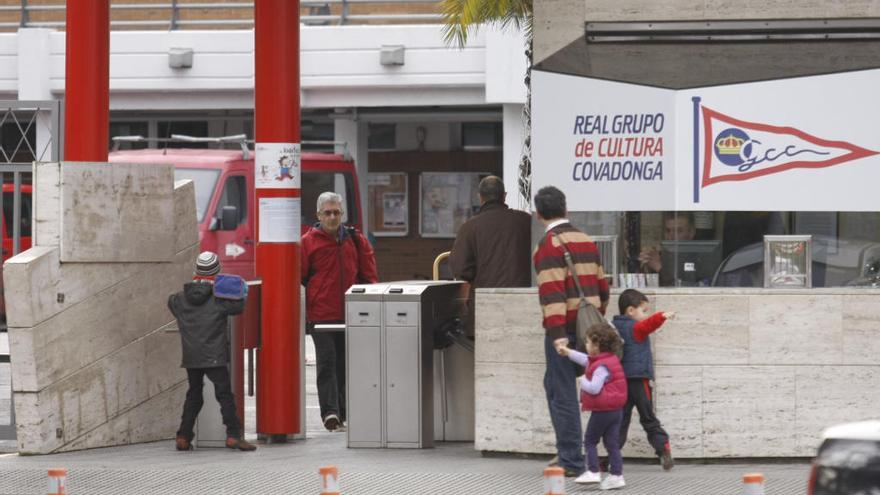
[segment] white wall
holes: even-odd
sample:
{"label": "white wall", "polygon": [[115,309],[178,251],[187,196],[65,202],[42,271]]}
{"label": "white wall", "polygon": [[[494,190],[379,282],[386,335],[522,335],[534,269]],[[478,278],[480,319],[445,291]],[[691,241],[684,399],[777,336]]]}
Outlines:
{"label": "white wall", "polygon": [[[524,97],[508,87],[507,80],[522,80],[522,64],[498,62],[522,54],[523,38],[519,33],[500,34],[488,29],[477,31],[465,49],[449,48],[442,40],[439,25],[385,26],[303,26],[301,32],[302,107],[332,107],[336,106],[385,107],[440,105],[468,105],[522,101]],[[254,68],[253,63],[254,39],[252,30],[207,30],[203,31],[111,31],[110,78],[111,110],[245,109],[253,107]],[[36,28],[0,35],[0,92],[14,97],[19,88],[20,57],[27,60],[26,66],[39,65],[28,76],[44,73],[51,91],[57,98],[63,93],[65,72],[65,32],[50,31],[46,47],[35,47],[33,43],[21,44]],[[167,54],[170,47],[188,47],[194,50],[193,68],[172,70],[167,64]],[[404,66],[387,67],[378,63],[382,45],[404,45],[406,50]],[[492,81],[492,100],[487,100],[487,81]]]}

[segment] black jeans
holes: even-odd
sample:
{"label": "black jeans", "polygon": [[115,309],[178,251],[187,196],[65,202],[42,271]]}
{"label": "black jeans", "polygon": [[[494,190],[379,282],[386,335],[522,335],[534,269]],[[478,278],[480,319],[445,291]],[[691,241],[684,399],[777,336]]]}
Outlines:
{"label": "black jeans", "polygon": [[333,331],[335,332],[312,332],[311,335],[314,343],[316,355],[316,380],[320,410],[322,420],[332,413],[337,415],[342,422],[346,420],[345,381],[345,332]]}
{"label": "black jeans", "polygon": [[184,404],[181,422],[177,435],[186,437],[189,441],[193,439],[195,422],[203,404],[203,377],[207,376],[214,386],[216,399],[220,405],[223,422],[226,427],[226,433],[227,437],[239,438],[241,434],[241,422],[237,415],[234,399],[231,387],[229,371],[226,366],[219,367],[187,369],[187,374],[189,386]]}
{"label": "black jeans", "polygon": [[627,435],[631,420],[633,407],[637,408],[640,418],[640,422],[647,436],[648,441],[654,449],[657,456],[661,456],[669,439],[668,435],[662,426],[660,421],[654,413],[653,394],[649,378],[633,378],[627,379],[628,393],[627,403],[624,407],[620,436],[620,446],[623,447],[627,439]]}

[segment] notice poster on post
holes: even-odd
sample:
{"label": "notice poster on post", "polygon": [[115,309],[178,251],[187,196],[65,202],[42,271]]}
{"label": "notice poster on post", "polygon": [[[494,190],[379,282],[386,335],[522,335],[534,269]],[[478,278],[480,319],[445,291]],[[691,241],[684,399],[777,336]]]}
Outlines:
{"label": "notice poster on post", "polygon": [[301,187],[301,147],[299,143],[257,143],[255,147],[255,187],[267,189],[295,189]]}
{"label": "notice poster on post", "polygon": [[301,235],[301,203],[300,198],[259,198],[259,236],[258,241],[262,243],[286,243],[299,242]]}

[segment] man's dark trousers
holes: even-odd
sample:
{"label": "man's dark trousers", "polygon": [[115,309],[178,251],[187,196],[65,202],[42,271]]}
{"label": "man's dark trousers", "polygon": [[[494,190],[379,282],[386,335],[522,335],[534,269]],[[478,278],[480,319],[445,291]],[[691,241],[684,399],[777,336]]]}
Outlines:
{"label": "man's dark trousers", "polygon": [[[584,471],[584,458],[581,446],[581,418],[576,380],[578,373],[578,366],[567,358],[558,354],[553,345],[554,338],[545,335],[545,346],[546,368],[544,378],[544,385],[552,424],[555,432],[557,453],[559,458],[559,466],[579,474]],[[576,341],[574,335],[569,335],[569,343]]]}
{"label": "man's dark trousers", "polygon": [[241,422],[237,415],[231,385],[229,372],[226,366],[208,368],[193,368],[187,369],[189,388],[186,395],[180,428],[176,435],[192,440],[194,436],[194,424],[203,405],[203,379],[206,375],[214,386],[216,400],[220,405],[223,422],[226,427],[226,437],[239,438],[241,434]]}
{"label": "man's dark trousers", "polygon": [[623,447],[627,439],[627,435],[631,420],[633,406],[637,410],[640,417],[640,422],[647,436],[649,442],[655,450],[656,455],[661,456],[669,439],[668,435],[662,427],[660,421],[654,414],[653,391],[650,385],[650,380],[646,378],[627,378],[628,393],[627,402],[624,406],[620,437],[620,446]]}
{"label": "man's dark trousers", "polygon": [[337,414],[341,422],[346,420],[345,390],[346,386],[345,378],[345,333],[337,331],[329,332],[317,332],[313,331],[311,335],[314,343],[316,356],[316,379],[321,417],[323,421],[329,413]]}

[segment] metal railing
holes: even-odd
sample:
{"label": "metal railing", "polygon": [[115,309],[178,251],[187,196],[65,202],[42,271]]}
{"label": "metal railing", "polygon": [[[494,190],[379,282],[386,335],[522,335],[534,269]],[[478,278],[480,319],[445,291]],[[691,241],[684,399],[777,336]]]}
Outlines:
{"label": "metal railing", "polygon": [[[235,28],[248,29],[254,27],[253,2],[186,2],[179,0],[161,3],[131,3],[118,0],[111,3],[111,29],[190,29]],[[436,0],[310,0],[301,2],[301,23],[309,25],[396,24],[416,24],[439,23],[443,20]],[[41,3],[36,4],[26,0],[15,1],[16,5],[9,5],[13,0],[0,0],[0,31],[12,31],[24,27],[65,28],[65,2],[60,0],[52,4]],[[18,20],[8,20],[18,13]]]}

